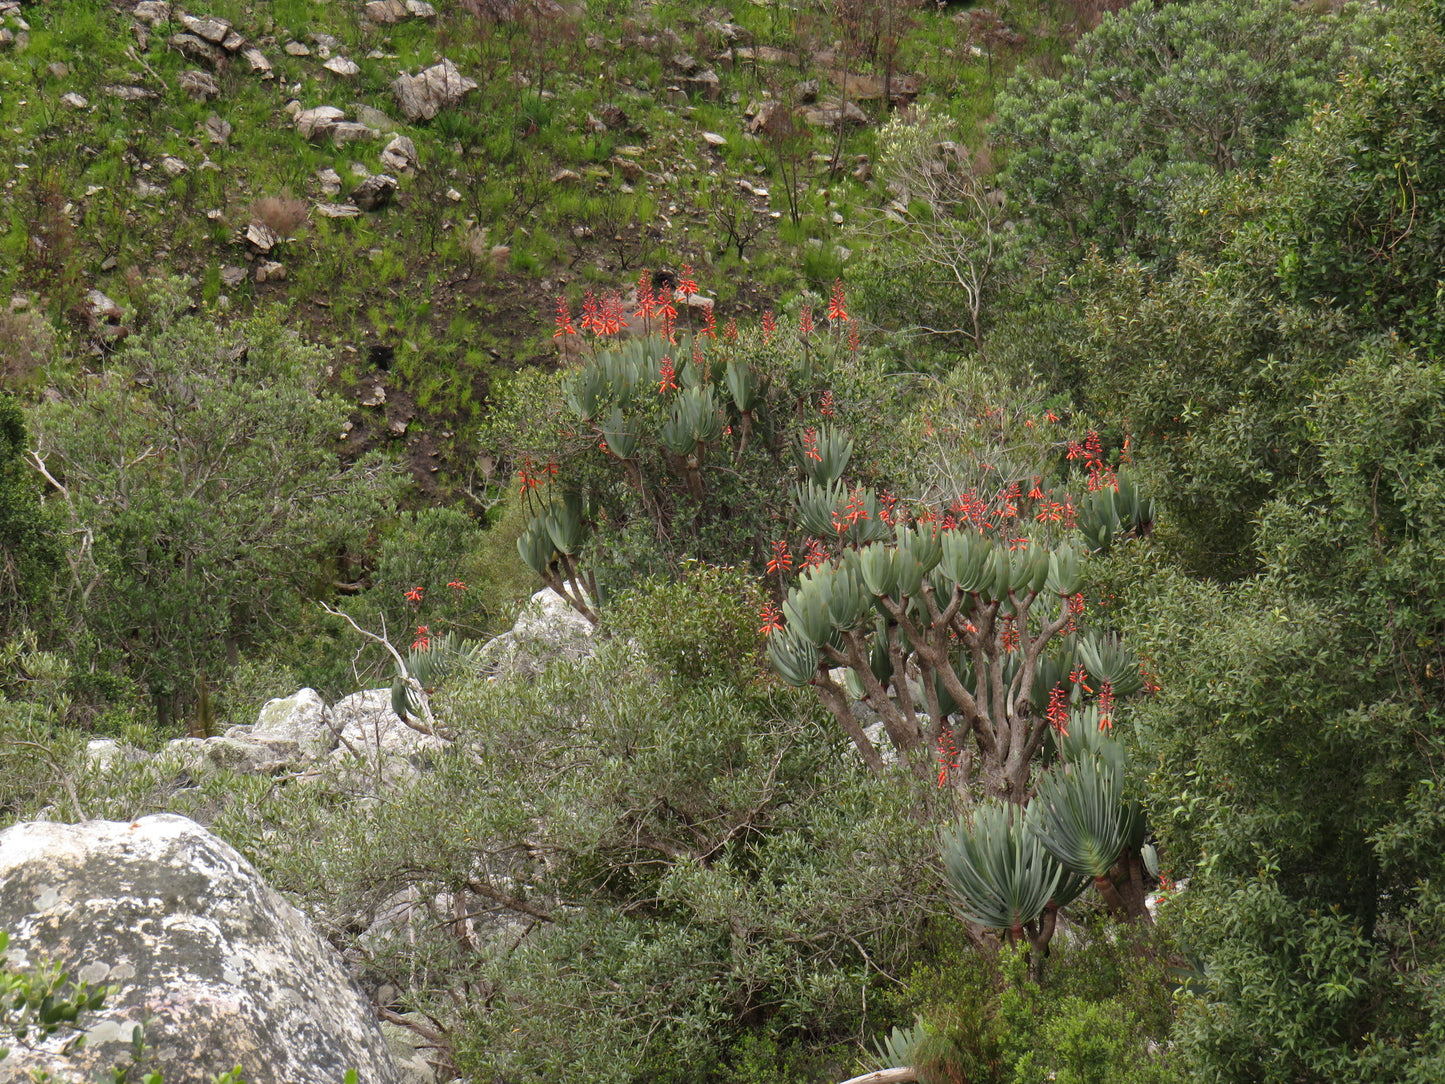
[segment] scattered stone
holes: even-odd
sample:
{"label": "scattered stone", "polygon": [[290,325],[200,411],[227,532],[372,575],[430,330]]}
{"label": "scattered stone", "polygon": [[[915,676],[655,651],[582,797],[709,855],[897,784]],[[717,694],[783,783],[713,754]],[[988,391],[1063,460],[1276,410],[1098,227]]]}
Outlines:
{"label": "scattered stone", "polygon": [[713,148],[720,148],[727,145],[727,139],[716,132],[706,131],[701,134],[704,142]]}
{"label": "scattered stone", "polygon": [[406,117],[412,121],[430,120],[442,109],[455,105],[469,92],[479,86],[476,82],[463,76],[451,60],[444,59],[439,63],[428,68],[415,75],[402,74],[393,82],[393,90],[399,106]]}
{"label": "scattered stone", "polygon": [[129,333],[123,323],[124,313],[118,304],[98,289],[91,289],[85,296],[83,303],[85,318],[92,331],[104,338],[113,339],[121,339]]}
{"label": "scattered stone", "polygon": [[16,294],[10,298],[9,304],[9,308],[12,313],[21,313],[27,311],[30,306],[30,300],[26,295]]}
{"label": "scattered stone", "polygon": [[243,49],[241,53],[242,57],[247,60],[251,67],[253,73],[261,74],[263,78],[268,79],[274,78],[273,66],[264,54],[255,46]]}
{"label": "scattered stone", "polygon": [[364,407],[377,407],[385,404],[386,400],[386,393],[385,388],[379,385],[375,385],[368,390],[359,401],[360,405]]}
{"label": "scattered stone", "polygon": [[720,97],[721,89],[721,82],[714,70],[708,69],[695,76],[681,80],[690,95],[700,95],[708,101],[715,101]]}
{"label": "scattered stone", "polygon": [[317,171],[316,175],[324,193],[328,195],[334,195],[339,193],[341,188],[341,179],[334,169],[326,168]]}
{"label": "scattered stone", "polygon": [[615,155],[610,161],[628,183],[639,181],[643,175],[642,167],[635,160]]}
{"label": "scattered stone", "polygon": [[238,33],[232,30],[226,36],[221,45],[227,52],[234,53],[241,49],[246,44],[246,39]]}
{"label": "scattered stone", "polygon": [[232,125],[215,114],[211,114],[205,122],[204,126],[207,138],[214,144],[224,144],[229,138],[233,131]]}
{"label": "scattered stone", "polygon": [[261,709],[256,723],[251,727],[234,727],[227,731],[228,736],[244,736],[249,740],[274,746],[289,754],[309,758],[324,756],[337,746],[337,732],[332,724],[330,711],[318,693],[310,688],[303,688],[291,697],[270,700]]}
{"label": "scattered stone", "polygon": [[856,103],[849,101],[826,101],[820,103],[815,107],[803,110],[802,118],[806,124],[816,127],[833,127],[839,125],[863,127],[869,123],[869,118]]}
{"label": "scattered stone", "polygon": [[550,179],[552,184],[556,184],[581,180],[581,176],[573,170],[562,168],[554,172]]}
{"label": "scattered stone", "polygon": [[286,277],[286,271],[283,265],[274,261],[266,261],[256,268],[254,279],[258,283],[284,281]]}
{"label": "scattered stone", "polygon": [[698,71],[699,65],[696,59],[688,54],[676,54],[671,59],[671,64],[678,71],[685,75],[690,75]]}
{"label": "scattered stone", "polygon": [[65,63],[58,61],[50,63],[47,67],[47,71],[53,78],[60,79],[66,78],[69,74],[69,68]]}
{"label": "scattered stone", "polygon": [[239,286],[247,276],[244,268],[228,265],[221,268],[219,276],[222,283],[227,289],[233,289]]}
{"label": "scattered stone", "polygon": [[[119,822],[92,821],[77,825],[42,822],[16,824],[0,834],[0,927],[11,932],[10,951],[17,962],[47,958],[93,983],[115,987],[102,1010],[89,1020],[84,1047],[63,1049],[66,1035],[32,1045],[13,1044],[5,1070],[27,1080],[33,1068],[64,1079],[96,1079],[129,1059],[134,1023],[150,1016],[148,1052],[167,1081],[205,1081],[241,1063],[251,1084],[290,1084],[297,1081],[339,1081],[350,1068],[370,1084],[399,1084],[399,1077],[372,1008],[347,974],[342,960],[303,914],[267,885],[236,850],[185,817],[163,814]],[[137,921],[137,906],[146,908],[146,921]]]}
{"label": "scattered stone", "polygon": [[136,86],[109,85],[101,87],[103,92],[112,97],[127,101],[137,101],[151,99],[158,97],[156,93],[145,88]]}
{"label": "scattered stone", "polygon": [[433,5],[422,0],[405,0],[405,7],[408,14],[415,18],[426,20],[437,18],[437,12]]}
{"label": "scattered stone", "polygon": [[319,138],[329,133],[331,127],[345,116],[344,111],[334,106],[319,106],[299,112],[295,118],[296,127],[302,136],[308,138]]}
{"label": "scattered stone", "polygon": [[780,101],[769,99],[759,104],[745,128],[749,134],[770,133],[781,131],[789,122],[787,111]]}
{"label": "scattered stone", "polygon": [[305,57],[310,55],[311,51],[308,46],[298,41],[293,40],[286,43],[283,50],[289,55],[296,57]]}
{"label": "scattered stone", "polygon": [[226,52],[220,46],[192,33],[177,33],[169,39],[169,45],[188,57],[217,67],[225,62]]}
{"label": "scattered stone", "polygon": [[145,22],[153,28],[170,19],[171,15],[171,4],[162,0],[141,0],[135,7],[132,13],[135,18]]}
{"label": "scattered stone", "polygon": [[312,33],[307,36],[312,43],[318,47],[318,51],[334,52],[343,49],[343,44],[340,39],[332,35],[323,33]]}
{"label": "scattered stone", "polygon": [[188,171],[189,168],[184,161],[174,156],[166,155],[161,158],[160,163],[161,169],[168,175],[172,177],[176,177]]}
{"label": "scattered stone", "polygon": [[351,111],[357,120],[371,128],[383,133],[395,132],[399,125],[382,111],[361,103],[356,103],[351,106]]}
{"label": "scattered stone", "polygon": [[757,47],[740,47],[732,49],[732,57],[739,61],[751,61],[761,63],[796,65],[799,57],[794,53],[783,50],[770,46],[759,46]]}
{"label": "scattered stone", "polygon": [[87,108],[89,103],[86,98],[79,94],[74,92],[68,92],[60,98],[61,103],[75,109],[83,109]]}
{"label": "scattered stone", "polygon": [[388,203],[396,191],[397,183],[395,178],[385,174],[379,174],[367,178],[352,191],[350,197],[351,202],[364,211],[376,210]]}
{"label": "scattered stone", "polygon": [[316,202],[315,207],[316,212],[323,217],[333,219],[358,217],[361,213],[361,209],[353,204],[341,204],[321,202]]}
{"label": "scattered stone", "polygon": [[755,185],[745,179],[739,179],[737,182],[738,187],[749,194],[757,198],[765,199],[769,197],[769,190],[764,187]]}
{"label": "scattered stone", "polygon": [[112,255],[107,255],[99,265],[100,272],[109,272],[114,270],[118,265],[118,260],[116,256]]}
{"label": "scattered stone", "polygon": [[820,91],[819,80],[811,79],[798,84],[795,89],[796,98],[800,103],[809,104],[816,102]]}
{"label": "scattered stone", "polygon": [[364,17],[370,22],[380,25],[391,25],[406,17],[408,13],[402,0],[368,0],[363,9]]}
{"label": "scattered stone", "polygon": [[224,40],[231,29],[230,23],[225,20],[212,17],[198,17],[183,13],[179,17],[179,22],[194,34],[209,42],[220,45]]}
{"label": "scattered stone", "polygon": [[253,222],[248,225],[244,237],[256,250],[262,253],[268,253],[277,245],[282,243],[284,239],[274,230],[264,223]]}
{"label": "scattered stone", "polygon": [[328,133],[334,146],[339,147],[351,142],[378,138],[381,134],[376,130],[358,121],[338,121],[331,124]]}
{"label": "scattered stone", "polygon": [[380,157],[383,165],[399,172],[415,169],[418,164],[418,156],[414,142],[407,136],[396,134],[383,150]]}
{"label": "scattered stone", "polygon": [[450,188],[446,191],[445,195],[447,199],[453,202],[460,202],[463,197],[461,192],[454,188]]}
{"label": "scattered stone", "polygon": [[336,56],[328,60],[322,67],[339,76],[348,78],[356,76],[362,69],[352,60],[342,56]]}
{"label": "scattered stone", "polygon": [[177,85],[194,101],[207,101],[220,95],[220,88],[215,78],[210,74],[197,70],[188,70],[181,73],[177,78]]}

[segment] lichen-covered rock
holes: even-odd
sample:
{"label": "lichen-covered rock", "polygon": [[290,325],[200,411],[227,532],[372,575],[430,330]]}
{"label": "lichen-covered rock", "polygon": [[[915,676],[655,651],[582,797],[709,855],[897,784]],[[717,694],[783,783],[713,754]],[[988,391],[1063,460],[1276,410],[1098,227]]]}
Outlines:
{"label": "lichen-covered rock", "polygon": [[347,976],[339,958],[306,917],[266,884],[238,852],[185,817],[158,814],[134,822],[24,823],[0,832],[0,927],[10,931],[12,963],[23,967],[51,957],[79,978],[119,988],[90,1024],[84,1049],[63,1056],[57,1043],[12,1049],[4,1069],[15,1074],[38,1068],[69,1078],[94,1079],[124,1058],[134,1025],[148,1016],[147,1038],[167,1084],[200,1084],[239,1064],[249,1084],[338,1084],[352,1067],[364,1084],[397,1084],[399,1076],[372,1010]]}
{"label": "lichen-covered rock", "polygon": [[337,702],[332,709],[334,725],[340,728],[341,743],[334,756],[358,755],[373,761],[378,753],[384,756],[405,758],[415,762],[428,763],[432,752],[445,748],[448,744],[444,739],[426,734],[408,725],[398,717],[393,707],[390,689],[373,689],[352,694]]}
{"label": "lichen-covered rock", "polygon": [[279,752],[294,752],[305,758],[323,757],[336,746],[338,740],[329,709],[315,689],[303,688],[290,697],[273,699],[264,704],[253,727],[232,727],[227,734],[271,746]]}
{"label": "lichen-covered rock", "polygon": [[545,588],[533,595],[516,620],[512,629],[485,644],[479,653],[478,661],[486,669],[498,674],[536,674],[552,662],[560,659],[577,660],[589,657],[595,652],[594,631],[592,624],[551,588]]}

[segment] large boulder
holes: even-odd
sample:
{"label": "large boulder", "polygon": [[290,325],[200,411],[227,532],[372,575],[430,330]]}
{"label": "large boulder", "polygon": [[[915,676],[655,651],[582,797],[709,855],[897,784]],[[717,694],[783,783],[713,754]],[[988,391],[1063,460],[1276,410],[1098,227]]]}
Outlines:
{"label": "large boulder", "polygon": [[23,967],[51,958],[82,980],[118,988],[102,1010],[89,1021],[84,1048],[64,1055],[59,1041],[12,1050],[4,1068],[11,1074],[38,1068],[70,1079],[93,1079],[126,1058],[133,1027],[146,1018],[149,1049],[168,1084],[200,1084],[239,1064],[249,1084],[339,1084],[352,1067],[363,1084],[397,1084],[399,1076],[372,1009],[349,979],[339,958],[306,917],[267,885],[236,850],[184,817],[166,814],[130,822],[20,823],[0,833],[0,926],[11,934],[11,963]]}
{"label": "large boulder", "polygon": [[479,86],[476,82],[462,75],[453,62],[446,58],[414,75],[403,73],[393,82],[393,91],[399,107],[405,116],[413,122],[431,119],[441,110],[455,105],[468,93]]}
{"label": "large boulder", "polygon": [[424,765],[430,761],[430,754],[446,747],[449,743],[438,737],[426,734],[410,726],[399,717],[393,707],[390,689],[373,689],[352,694],[337,702],[332,709],[333,721],[340,730],[340,746],[333,756],[359,755],[373,761],[377,756],[403,758]]}
{"label": "large boulder", "polygon": [[240,737],[275,748],[279,752],[295,754],[308,759],[327,755],[337,744],[337,729],[333,727],[331,713],[318,693],[310,688],[304,688],[289,697],[269,700],[261,709],[256,723],[249,727],[235,726],[226,731],[229,737]]}
{"label": "large boulder", "polygon": [[535,593],[519,615],[510,631],[497,636],[482,647],[477,660],[483,667],[497,674],[536,674],[552,662],[560,659],[578,660],[590,657],[595,651],[595,627],[562,597],[549,587]]}

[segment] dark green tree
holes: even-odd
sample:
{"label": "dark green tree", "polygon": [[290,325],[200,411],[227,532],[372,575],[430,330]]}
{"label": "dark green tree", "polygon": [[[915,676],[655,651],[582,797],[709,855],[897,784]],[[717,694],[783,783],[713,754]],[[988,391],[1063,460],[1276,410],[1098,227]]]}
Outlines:
{"label": "dark green tree", "polygon": [[39,461],[60,490],[78,543],[73,559],[77,572],[68,601],[72,619],[121,652],[133,676],[151,691],[162,726],[188,703],[199,682],[235,662],[243,648],[273,634],[300,594],[328,588],[338,553],[359,542],[397,490],[397,475],[384,461],[373,457],[347,468],[331,449],[346,411],[340,400],[321,389],[322,357],[269,314],[221,328],[204,315],[182,312],[175,297],[162,298],[153,331],[129,343],[101,372],[83,377],[56,402],[41,403],[33,414]]}
{"label": "dark green tree", "polygon": [[63,566],[63,551],[54,521],[42,507],[39,480],[26,461],[28,432],[21,406],[10,394],[0,394],[0,636],[8,637],[29,612],[45,600],[56,575]]}

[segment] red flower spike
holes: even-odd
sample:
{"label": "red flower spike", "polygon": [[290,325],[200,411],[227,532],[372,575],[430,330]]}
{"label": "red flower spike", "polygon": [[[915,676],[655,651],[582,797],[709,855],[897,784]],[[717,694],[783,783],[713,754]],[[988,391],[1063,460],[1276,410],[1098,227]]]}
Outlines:
{"label": "red flower spike", "polygon": [[825,417],[833,417],[836,411],[836,407],[834,395],[831,390],[826,390],[821,397],[819,405],[819,413]]}
{"label": "red flower spike", "polygon": [[767,565],[767,573],[785,573],[792,570],[792,557],[789,546],[785,540],[774,540],[773,547],[773,555]]}
{"label": "red flower spike", "polygon": [[556,299],[557,311],[555,323],[554,339],[560,338],[565,335],[575,335],[577,332],[571,321],[569,308],[564,296],[558,295]]}
{"label": "red flower spike", "polygon": [[423,599],[423,588],[419,586],[414,586],[405,592],[405,599],[415,605],[421,603]]}
{"label": "red flower spike", "polygon": [[802,338],[807,339],[811,334],[814,329],[814,324],[813,315],[810,309],[805,307],[801,310],[799,320],[799,333]]}
{"label": "red flower spike", "polygon": [[411,650],[425,650],[429,648],[430,641],[428,633],[428,626],[424,625],[419,625],[417,629],[416,637],[411,646]]}
{"label": "red flower spike", "polygon": [[846,302],[842,280],[837,278],[833,286],[833,290],[828,305],[828,319],[832,322],[846,322],[850,320],[846,307]]}
{"label": "red flower spike", "polygon": [[736,342],[739,337],[739,330],[737,326],[735,317],[730,319],[724,330],[724,337],[729,342]]}
{"label": "red flower spike", "polygon": [[1106,681],[1101,683],[1098,697],[1099,725],[1100,731],[1112,729],[1112,714],[1114,703],[1113,691],[1110,683]]}
{"label": "red flower spike", "polygon": [[1049,723],[1060,736],[1067,737],[1067,725],[1069,717],[1068,695],[1060,684],[1055,686],[1050,693],[1046,716]]}
{"label": "red flower spike", "polygon": [[1094,691],[1087,683],[1088,673],[1081,663],[1076,665],[1069,675],[1070,682],[1079,686],[1087,693],[1093,693]]}
{"label": "red flower spike", "polygon": [[804,567],[811,569],[821,566],[829,557],[826,548],[818,539],[810,538],[806,542],[804,558]]}
{"label": "red flower spike", "polygon": [[702,333],[715,340],[717,337],[715,306],[710,306],[705,309],[705,324]]}
{"label": "red flower spike", "polygon": [[758,630],[759,634],[767,636],[776,631],[781,631],[784,627],[781,613],[775,603],[769,602],[764,605],[760,615],[762,623]]}
{"label": "red flower spike", "polygon": [[771,309],[764,311],[762,322],[762,328],[764,343],[767,344],[771,342],[776,330],[776,319]]}
{"label": "red flower spike", "polygon": [[691,297],[700,291],[692,276],[693,272],[690,265],[684,264],[681,269],[681,274],[677,290],[685,298]]}
{"label": "red flower spike", "polygon": [[655,307],[655,299],[648,272],[644,271],[639,276],[636,292],[637,300],[637,308],[634,314],[634,318],[648,320],[654,315]]}
{"label": "red flower spike", "polygon": [[859,331],[856,322],[851,322],[849,330],[848,345],[850,352],[856,353],[859,349],[860,341]]}
{"label": "red flower spike", "polygon": [[661,379],[658,390],[659,395],[665,394],[668,390],[676,391],[680,389],[675,380],[675,373],[672,360],[669,355],[664,355],[661,364],[660,371]]}
{"label": "red flower spike", "polygon": [[459,593],[466,590],[468,586],[465,582],[457,580],[448,582],[447,586]]}

